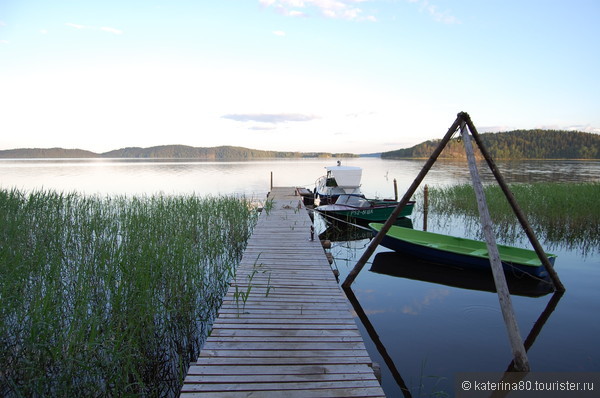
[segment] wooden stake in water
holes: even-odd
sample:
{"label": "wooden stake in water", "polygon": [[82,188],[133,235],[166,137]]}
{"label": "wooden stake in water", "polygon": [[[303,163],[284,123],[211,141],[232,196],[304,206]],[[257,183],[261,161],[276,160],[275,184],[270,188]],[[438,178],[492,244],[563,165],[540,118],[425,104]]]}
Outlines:
{"label": "wooden stake in water", "polygon": [[514,361],[515,369],[521,372],[528,372],[530,368],[525,348],[519,331],[517,322],[514,313],[509,291],[503,270],[488,209],[483,188],[477,168],[475,157],[469,134],[466,128],[466,123],[462,122],[460,127],[469,165],[471,175],[475,192],[482,225],[497,293],[512,349]]}
{"label": "wooden stake in water", "polygon": [[427,183],[424,187],[424,194],[423,215],[423,231],[427,231],[428,208],[429,204],[428,195],[428,187]]}

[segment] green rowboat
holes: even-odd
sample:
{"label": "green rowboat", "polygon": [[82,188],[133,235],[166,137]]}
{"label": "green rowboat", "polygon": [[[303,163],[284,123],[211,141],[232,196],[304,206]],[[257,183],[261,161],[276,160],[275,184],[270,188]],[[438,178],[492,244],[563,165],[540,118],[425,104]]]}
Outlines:
{"label": "green rowboat", "polygon": [[[392,226],[380,244],[399,253],[404,253],[431,262],[464,268],[479,269],[490,269],[490,265],[487,247],[485,242],[396,226]],[[497,245],[501,261],[505,272],[525,273],[543,278],[548,274],[535,251],[511,246]],[[376,235],[381,229],[383,224],[370,222],[369,226]],[[556,258],[554,254],[546,254],[552,266]]]}

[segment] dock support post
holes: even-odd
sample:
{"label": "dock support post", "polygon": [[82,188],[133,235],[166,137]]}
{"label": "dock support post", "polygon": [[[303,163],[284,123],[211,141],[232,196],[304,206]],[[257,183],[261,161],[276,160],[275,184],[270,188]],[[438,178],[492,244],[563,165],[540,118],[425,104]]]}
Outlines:
{"label": "dock support post", "polygon": [[490,263],[501,309],[507,330],[513,354],[515,369],[520,372],[528,372],[530,369],[526,352],[518,327],[498,250],[494,233],[491,219],[487,205],[482,183],[480,178],[470,137],[466,128],[466,122],[462,121],[460,128],[462,137],[467,157],[480,216],[480,218],[487,246]]}
{"label": "dock support post", "polygon": [[429,202],[428,197],[429,199],[429,192],[427,183],[424,187],[424,201],[423,208],[424,206],[423,217],[423,231],[427,231],[428,212]]}

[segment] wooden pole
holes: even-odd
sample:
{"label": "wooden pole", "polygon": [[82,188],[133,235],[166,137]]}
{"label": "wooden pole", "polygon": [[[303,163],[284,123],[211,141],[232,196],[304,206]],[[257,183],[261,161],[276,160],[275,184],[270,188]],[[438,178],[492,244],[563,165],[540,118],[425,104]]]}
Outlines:
{"label": "wooden pole", "polygon": [[457,118],[430,157],[399,203],[398,205],[376,236],[372,240],[354,267],[350,272],[342,285],[344,288],[348,288],[357,276],[391,227],[395,222],[397,217],[408,202],[449,141],[456,131],[462,121],[463,113],[459,113]]}
{"label": "wooden pole", "polygon": [[423,226],[423,231],[427,231],[428,208],[428,185],[424,185],[424,201]]}
{"label": "wooden pole", "polygon": [[271,170],[270,175],[270,189],[272,192],[273,188],[273,173]]}
{"label": "wooden pole", "polygon": [[526,217],[519,207],[515,198],[487,150],[480,138],[478,133],[468,114],[462,113],[465,121],[473,137],[493,174],[505,195],[515,214],[537,254],[552,280],[554,286],[557,291],[564,292],[565,288],[549,260],[545,252],[541,246],[528,222]]}
{"label": "wooden pole", "polygon": [[393,182],[394,186],[395,199],[394,199],[397,203],[398,199],[398,195],[397,180],[394,178]]}
{"label": "wooden pole", "polygon": [[508,333],[513,354],[515,369],[521,372],[528,372],[530,368],[525,348],[519,331],[502,265],[497,247],[491,219],[488,209],[482,183],[478,172],[474,153],[469,134],[466,128],[466,122],[463,121],[460,128],[467,156],[470,171],[476,196],[481,221],[486,242],[493,276],[503,316]]}

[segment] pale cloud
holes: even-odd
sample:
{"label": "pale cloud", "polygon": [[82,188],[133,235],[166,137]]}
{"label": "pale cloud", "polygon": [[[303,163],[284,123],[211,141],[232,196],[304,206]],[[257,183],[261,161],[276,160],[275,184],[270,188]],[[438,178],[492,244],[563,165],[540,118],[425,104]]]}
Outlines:
{"label": "pale cloud", "polygon": [[478,132],[483,133],[492,133],[508,131],[515,130],[515,128],[511,126],[505,125],[496,125],[494,126],[482,126],[477,128]]}
{"label": "pale cloud", "polygon": [[582,132],[593,133],[600,133],[600,128],[587,124],[568,125],[552,124],[545,124],[543,125],[538,125],[534,127],[535,129],[552,130],[578,131]]}
{"label": "pale cloud", "polygon": [[450,294],[450,290],[441,288],[439,289],[433,289],[428,292],[424,298],[420,299],[414,299],[412,304],[407,304],[402,307],[401,312],[408,315],[417,315],[423,311],[427,307],[428,307],[435,302],[441,301]]}
{"label": "pale cloud", "polygon": [[273,31],[272,33],[277,36],[281,36],[281,37],[286,35],[287,34],[283,31],[277,30],[279,31]]}
{"label": "pale cloud", "polygon": [[427,13],[437,22],[448,24],[460,24],[461,22],[454,16],[448,11],[441,11],[437,5],[433,4],[428,0],[407,0],[411,3],[419,4],[421,10]]}
{"label": "pale cloud", "polygon": [[260,113],[248,113],[246,114],[227,114],[222,116],[222,118],[228,119],[240,122],[255,122],[273,124],[291,122],[304,122],[320,118],[313,115],[289,113],[268,114]]}
{"label": "pale cloud", "polygon": [[265,7],[273,7],[279,13],[283,15],[295,17],[300,17],[309,16],[308,12],[315,9],[322,15],[328,18],[348,20],[359,20],[376,21],[376,17],[371,15],[364,15],[364,11],[355,5],[359,4],[368,0],[259,0],[260,4]]}
{"label": "pale cloud", "polygon": [[582,132],[600,134],[600,127],[596,127],[589,124],[565,125],[567,124],[540,124],[529,127],[518,127],[506,125],[486,126],[479,127],[478,130],[481,133],[492,133],[505,132],[517,130],[537,129],[544,130],[578,131]]}
{"label": "pale cloud", "polygon": [[65,25],[76,29],[82,29],[89,28],[84,25],[72,23],[65,23]]}
{"label": "pale cloud", "polygon": [[122,30],[111,27],[101,27],[100,30],[111,33],[119,35],[123,33],[123,31]]}
{"label": "pale cloud", "polygon": [[0,44],[7,44],[10,42],[7,40],[2,39],[1,41],[0,39]]}
{"label": "pale cloud", "polygon": [[39,32],[44,35],[48,34],[48,30],[46,29],[41,29]]}
{"label": "pale cloud", "polygon": [[260,131],[264,131],[275,130],[276,128],[276,127],[272,125],[267,125],[269,126],[252,126],[248,128],[249,130]]}

